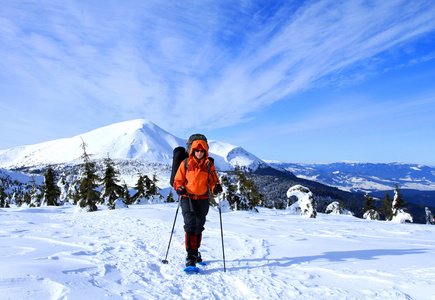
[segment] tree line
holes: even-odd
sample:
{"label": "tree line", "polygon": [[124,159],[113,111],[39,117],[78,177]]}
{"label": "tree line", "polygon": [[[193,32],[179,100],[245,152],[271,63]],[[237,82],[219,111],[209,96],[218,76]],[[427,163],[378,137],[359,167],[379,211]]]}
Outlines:
{"label": "tree line", "polygon": [[[407,204],[404,199],[398,184],[396,182],[394,192],[394,197],[395,198],[391,199],[390,194],[386,191],[384,199],[380,208],[379,209],[375,206],[374,199],[368,192],[365,196],[365,203],[363,208],[364,214],[363,218],[373,220],[380,220],[391,221],[395,218],[399,217],[402,218],[402,222],[413,222],[412,215],[406,211]],[[435,225],[434,218],[432,213],[427,206],[425,209],[426,223],[427,224]]]}

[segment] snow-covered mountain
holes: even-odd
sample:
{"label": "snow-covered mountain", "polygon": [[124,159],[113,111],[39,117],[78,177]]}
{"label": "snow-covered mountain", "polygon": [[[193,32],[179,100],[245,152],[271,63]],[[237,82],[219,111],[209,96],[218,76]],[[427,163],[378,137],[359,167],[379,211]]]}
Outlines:
{"label": "snow-covered mountain", "polygon": [[326,164],[305,164],[274,162],[269,161],[269,165],[282,168],[290,172],[299,177],[315,181],[342,189],[343,190],[355,192],[371,192],[392,190],[397,182],[401,189],[410,189],[424,191],[435,191],[435,168],[433,167],[415,164],[393,163],[367,163],[345,162]]}
{"label": "snow-covered mountain", "polygon": [[[152,163],[171,164],[174,147],[186,145],[186,139],[179,138],[169,133],[150,121],[143,119],[129,121],[118,123],[101,128],[69,138],[55,140],[38,144],[18,147],[0,151],[0,168],[9,169],[16,169],[27,167],[43,166],[49,164],[77,164],[82,162],[83,149],[81,147],[83,140],[87,145],[86,152],[92,155],[92,159],[104,159],[109,155],[111,159],[118,160],[127,159],[140,160]],[[218,170],[231,170],[237,165],[253,170],[262,165],[267,165],[262,160],[240,147],[217,141],[209,140],[210,154],[215,160],[215,164]]]}

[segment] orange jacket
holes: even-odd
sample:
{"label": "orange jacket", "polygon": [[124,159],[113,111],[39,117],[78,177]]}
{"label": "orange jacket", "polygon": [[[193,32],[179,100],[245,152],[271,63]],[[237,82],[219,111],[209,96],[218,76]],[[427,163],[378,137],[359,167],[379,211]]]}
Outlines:
{"label": "orange jacket", "polygon": [[[219,181],[214,164],[211,164],[210,171],[209,173],[207,169],[207,164],[211,163],[208,158],[208,151],[206,142],[201,140],[197,140],[192,143],[189,155],[187,172],[184,160],[180,165],[174,179],[174,189],[176,190],[180,187],[184,186],[192,199],[199,199],[208,198],[207,193],[210,187],[211,191]],[[206,152],[202,159],[199,162],[194,156],[194,149],[198,148],[199,143]]]}

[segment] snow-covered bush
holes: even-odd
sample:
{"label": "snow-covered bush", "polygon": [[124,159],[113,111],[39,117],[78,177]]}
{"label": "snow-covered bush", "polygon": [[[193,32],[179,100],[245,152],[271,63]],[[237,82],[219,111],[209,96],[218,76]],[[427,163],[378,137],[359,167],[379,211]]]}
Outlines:
{"label": "snow-covered bush", "polygon": [[287,195],[288,200],[289,199],[294,196],[297,197],[298,201],[287,208],[292,211],[296,212],[300,210],[300,215],[304,217],[316,218],[317,214],[316,207],[316,202],[314,197],[311,191],[307,188],[300,185],[296,185],[288,189],[286,196]]}
{"label": "snow-covered bush", "polygon": [[400,209],[397,213],[392,219],[391,222],[400,223],[404,223],[408,222],[412,223],[413,222],[413,218],[412,217],[409,213],[405,212],[404,211]]}
{"label": "snow-covered bush", "polygon": [[342,204],[337,201],[334,201],[328,205],[325,211],[327,214],[336,215],[349,215],[353,216],[354,214],[346,209],[345,208]]}
{"label": "snow-covered bush", "polygon": [[364,213],[363,218],[369,220],[378,220],[380,219],[380,215],[379,214],[376,210],[372,209],[371,209],[369,210],[368,210]]}

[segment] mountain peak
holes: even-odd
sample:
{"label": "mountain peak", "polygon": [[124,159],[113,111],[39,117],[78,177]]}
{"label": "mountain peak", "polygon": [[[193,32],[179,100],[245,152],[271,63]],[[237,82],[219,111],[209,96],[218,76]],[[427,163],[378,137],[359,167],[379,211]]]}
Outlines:
{"label": "mountain peak", "polygon": [[172,157],[172,149],[180,145],[184,144],[184,140],[180,139],[165,131],[150,121],[145,119],[134,120],[117,123],[96,129],[86,133],[81,134],[71,138],[60,139],[29,146],[23,146],[6,150],[0,151],[0,167],[9,167],[32,166],[43,164],[74,163],[79,161],[83,152],[81,146],[83,140],[87,145],[87,152],[92,155],[92,159],[97,159],[106,158],[108,154],[112,158],[141,158],[152,161],[169,163]]}
{"label": "mountain peak", "polygon": [[[82,162],[81,157],[83,153],[81,146],[84,141],[87,145],[86,152],[91,155],[93,159],[105,159],[108,155],[113,159],[142,159],[146,161],[172,164],[173,149],[178,146],[186,146],[186,140],[174,136],[147,119],[135,119],[106,126],[69,138],[55,140],[38,144],[18,147],[0,151],[0,167],[8,169],[24,167],[30,167],[51,164],[74,164]],[[217,141],[209,140],[210,154],[215,160],[216,168],[220,170],[232,170],[235,165],[255,170],[260,166],[266,164],[257,157],[240,147]]]}

